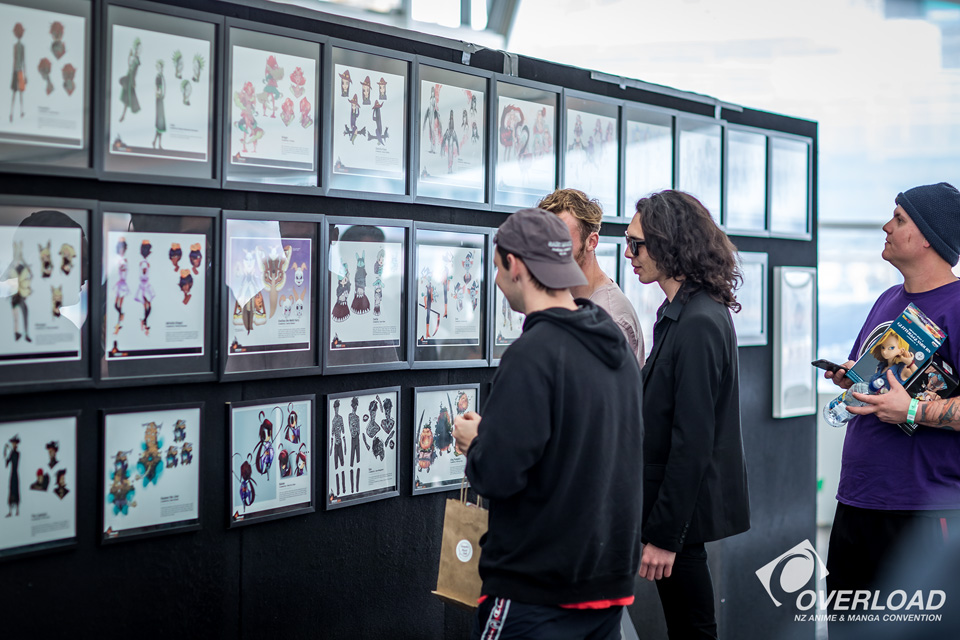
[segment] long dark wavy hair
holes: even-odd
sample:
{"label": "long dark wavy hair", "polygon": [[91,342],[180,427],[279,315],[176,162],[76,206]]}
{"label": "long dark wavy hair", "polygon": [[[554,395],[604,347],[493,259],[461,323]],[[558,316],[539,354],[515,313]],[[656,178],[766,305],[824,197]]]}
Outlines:
{"label": "long dark wavy hair", "polygon": [[715,223],[706,207],[692,195],[677,190],[665,190],[637,200],[636,209],[646,242],[646,249],[661,273],[668,277],[684,281],[681,295],[685,297],[697,290],[704,290],[711,298],[738,313],[741,307],[733,293],[743,280],[735,246]]}

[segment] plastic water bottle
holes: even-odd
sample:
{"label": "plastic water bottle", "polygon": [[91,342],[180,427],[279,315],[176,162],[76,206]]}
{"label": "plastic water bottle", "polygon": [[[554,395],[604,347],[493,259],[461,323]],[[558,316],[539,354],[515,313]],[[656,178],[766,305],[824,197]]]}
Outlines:
{"label": "plastic water bottle", "polygon": [[853,393],[870,394],[869,382],[860,382],[855,384],[849,389],[845,391],[824,406],[823,411],[823,416],[827,423],[834,427],[843,427],[854,415],[846,410],[846,406],[863,406],[867,404],[854,398]]}

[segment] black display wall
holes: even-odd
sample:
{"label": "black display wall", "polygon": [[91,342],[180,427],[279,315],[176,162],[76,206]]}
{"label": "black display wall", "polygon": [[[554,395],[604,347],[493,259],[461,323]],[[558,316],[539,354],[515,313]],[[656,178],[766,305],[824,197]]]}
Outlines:
{"label": "black display wall", "polygon": [[[77,546],[66,551],[0,562],[0,617],[4,638],[67,634],[259,638],[283,635],[334,638],[467,638],[472,615],[443,604],[430,593],[435,585],[445,493],[410,496],[414,387],[478,382],[482,407],[495,368],[417,370],[99,389],[50,390],[1,396],[7,413],[20,415],[79,409]],[[329,393],[401,385],[400,497],[349,507],[227,530],[225,402],[317,393],[319,426],[325,425],[324,397]],[[773,337],[765,346],[740,348],[742,421],[751,497],[752,525],[750,532],[710,546],[722,638],[813,638],[814,626],[800,624],[771,603],[754,571],[804,539],[815,540],[815,417],[772,419]],[[99,544],[99,410],[204,401],[201,531],[137,540],[106,546]],[[75,198],[113,202],[398,219],[496,228],[508,214],[460,207],[197,187],[171,186],[7,173],[0,167],[0,193]],[[211,0],[184,0],[164,4],[295,29],[460,64],[461,45],[390,31],[380,33],[361,23],[305,17],[281,6],[252,8]],[[708,117],[721,107],[679,93],[624,87],[592,79],[589,71],[520,57],[519,78]],[[814,122],[729,106],[719,112],[723,121],[812,138],[812,233],[816,239],[817,126]],[[816,266],[816,242],[764,237],[732,237],[739,250],[768,253],[770,281],[776,265]],[[638,598],[629,612],[642,638],[666,637],[654,586],[638,582]],[[505,69],[502,52],[481,50],[471,55],[472,68],[499,73]],[[626,221],[604,224],[604,236],[622,237]],[[767,336],[772,336],[772,284],[768,288]],[[316,493],[321,497],[324,466],[319,456]]]}

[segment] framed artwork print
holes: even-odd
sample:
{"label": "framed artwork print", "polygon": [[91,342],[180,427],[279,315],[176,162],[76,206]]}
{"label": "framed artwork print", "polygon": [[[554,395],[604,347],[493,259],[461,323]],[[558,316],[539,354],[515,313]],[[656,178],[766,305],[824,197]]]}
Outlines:
{"label": "framed artwork print", "polygon": [[486,251],[489,229],[416,223],[414,229],[416,290],[416,303],[412,314],[413,320],[414,368],[431,368],[457,366],[482,366],[486,364],[484,352],[485,339],[486,289]]}
{"label": "framed artwork print", "polygon": [[501,290],[497,287],[493,278],[491,278],[492,284],[493,305],[491,310],[492,320],[490,324],[491,343],[490,350],[492,366],[498,365],[506,350],[522,333],[525,314],[513,310]]}
{"label": "framed artwork print", "polygon": [[722,124],[715,120],[680,117],[678,121],[678,189],[694,195],[708,210],[718,225],[722,222],[721,180],[722,164]]}
{"label": "framed artwork print", "polygon": [[180,185],[219,186],[215,173],[215,122],[216,109],[215,78],[220,77],[217,34],[222,18],[184,9],[164,8],[164,13],[143,10],[111,3],[106,12],[106,44],[104,48],[105,91],[100,163],[102,170],[109,178],[142,182],[165,182]]}
{"label": "framed artwork print", "polygon": [[227,34],[226,84],[223,99],[224,108],[223,186],[259,190],[301,192],[319,192],[319,172],[318,168],[320,87],[320,41],[311,40],[309,34],[228,19]]}
{"label": "framed artwork print", "polygon": [[563,185],[581,190],[591,198],[599,200],[603,211],[612,216],[617,215],[619,196],[620,128],[619,102],[602,100],[594,96],[565,90],[564,105]]}
{"label": "framed artwork print", "polygon": [[417,419],[416,428],[413,432],[413,494],[429,493],[458,489],[465,474],[466,456],[457,452],[453,438],[454,420],[468,411],[478,411],[479,383],[415,388],[414,392],[414,415]]}
{"label": "framed artwork print", "polygon": [[629,104],[624,107],[624,201],[621,215],[629,221],[636,211],[635,205],[639,199],[659,191],[673,188],[674,154],[674,117],[670,112],[641,108]]}
{"label": "framed artwork print", "polygon": [[438,62],[422,63],[418,66],[417,116],[416,163],[417,176],[416,193],[418,200],[437,199],[481,204],[486,202],[487,170],[487,137],[486,112],[489,93],[488,76],[463,73]]}
{"label": "framed artwork print", "polygon": [[741,306],[740,312],[732,314],[739,347],[767,345],[767,273],[768,257],[767,253],[747,252],[739,252],[740,264],[743,280],[735,295]]}
{"label": "framed artwork print", "polygon": [[90,257],[91,217],[98,207],[94,201],[47,198],[2,196],[0,200],[0,297],[8,300],[8,311],[0,315],[0,392],[13,392],[29,388],[79,386],[91,379],[89,347],[90,325],[88,314],[90,283]]}
{"label": "framed artwork print", "polygon": [[3,472],[0,476],[0,494],[6,504],[7,513],[0,517],[0,559],[75,546],[77,537],[76,529],[77,515],[76,500],[77,476],[77,413],[65,415],[19,419],[6,418],[0,422],[0,444],[2,448]]}
{"label": "framed artwork print", "polygon": [[400,221],[328,217],[324,223],[327,266],[324,278],[326,283],[324,323],[325,330],[324,363],[326,372],[348,372],[374,369],[381,370],[409,368],[407,325],[407,295],[408,251],[412,226],[410,222]]}
{"label": "framed artwork print", "polygon": [[201,438],[202,402],[176,406],[170,405],[144,408],[103,411],[101,464],[101,541],[105,543],[139,537],[200,529],[200,466],[202,461]]}
{"label": "framed artwork print", "polygon": [[315,395],[302,396],[240,402],[228,404],[229,424],[229,526],[232,527],[308,513],[315,512],[314,485],[315,465],[314,442]]}
{"label": "framed artwork print", "polygon": [[100,361],[97,382],[116,381],[143,383],[146,379],[181,381],[187,376],[213,378],[212,313],[215,292],[214,253],[217,249],[215,222],[218,210],[103,203],[102,228],[96,250],[102,258],[99,275],[99,293]]}
{"label": "framed artwork print", "polygon": [[223,356],[222,369],[224,376],[239,374],[258,377],[302,373],[319,368],[316,325],[318,225],[312,215],[225,211],[223,223],[223,253],[225,260],[223,272],[221,352]]}
{"label": "framed artwork print", "polygon": [[798,239],[811,239],[811,198],[810,194],[811,156],[811,140],[804,138],[790,138],[779,136],[770,136],[770,235]]}
{"label": "framed artwork print", "polygon": [[91,174],[89,129],[91,97],[91,2],[63,0],[3,0],[0,4],[0,24],[4,25],[0,38],[0,68],[12,69],[10,109],[0,113],[0,166],[7,170],[66,175],[87,175]]}
{"label": "framed artwork print", "polygon": [[818,370],[809,365],[816,357],[816,269],[811,267],[774,267],[774,305],[773,396],[773,418],[785,418],[815,414],[817,410],[816,381]]}
{"label": "framed artwork print", "polygon": [[725,182],[725,195],[726,199],[724,225],[728,232],[740,235],[766,235],[767,185],[767,136],[763,133],[744,129],[728,127],[726,139]]}
{"label": "framed artwork print", "polygon": [[389,194],[403,196],[407,193],[407,136],[409,59],[399,54],[391,58],[386,50],[356,49],[331,46],[328,80],[329,138],[329,174],[328,185],[330,190],[353,192],[351,197]]}
{"label": "framed artwork print", "polygon": [[501,210],[512,211],[521,208],[534,206],[542,197],[555,190],[557,183],[557,114],[559,88],[537,83],[522,83],[512,78],[511,82],[496,81],[496,114],[495,129],[492,133],[496,150],[494,173],[494,205]]}
{"label": "framed artwork print", "polygon": [[327,446],[326,509],[333,509],[398,496],[398,458],[400,424],[399,387],[383,388],[327,395],[327,417],[325,441]]}

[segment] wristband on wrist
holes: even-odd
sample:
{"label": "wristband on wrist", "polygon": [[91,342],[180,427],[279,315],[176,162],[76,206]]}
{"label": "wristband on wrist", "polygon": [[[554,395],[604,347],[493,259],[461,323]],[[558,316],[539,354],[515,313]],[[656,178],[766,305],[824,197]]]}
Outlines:
{"label": "wristband on wrist", "polygon": [[914,425],[915,421],[916,415],[920,401],[918,398],[913,398],[910,403],[907,414],[906,421],[908,425]]}

